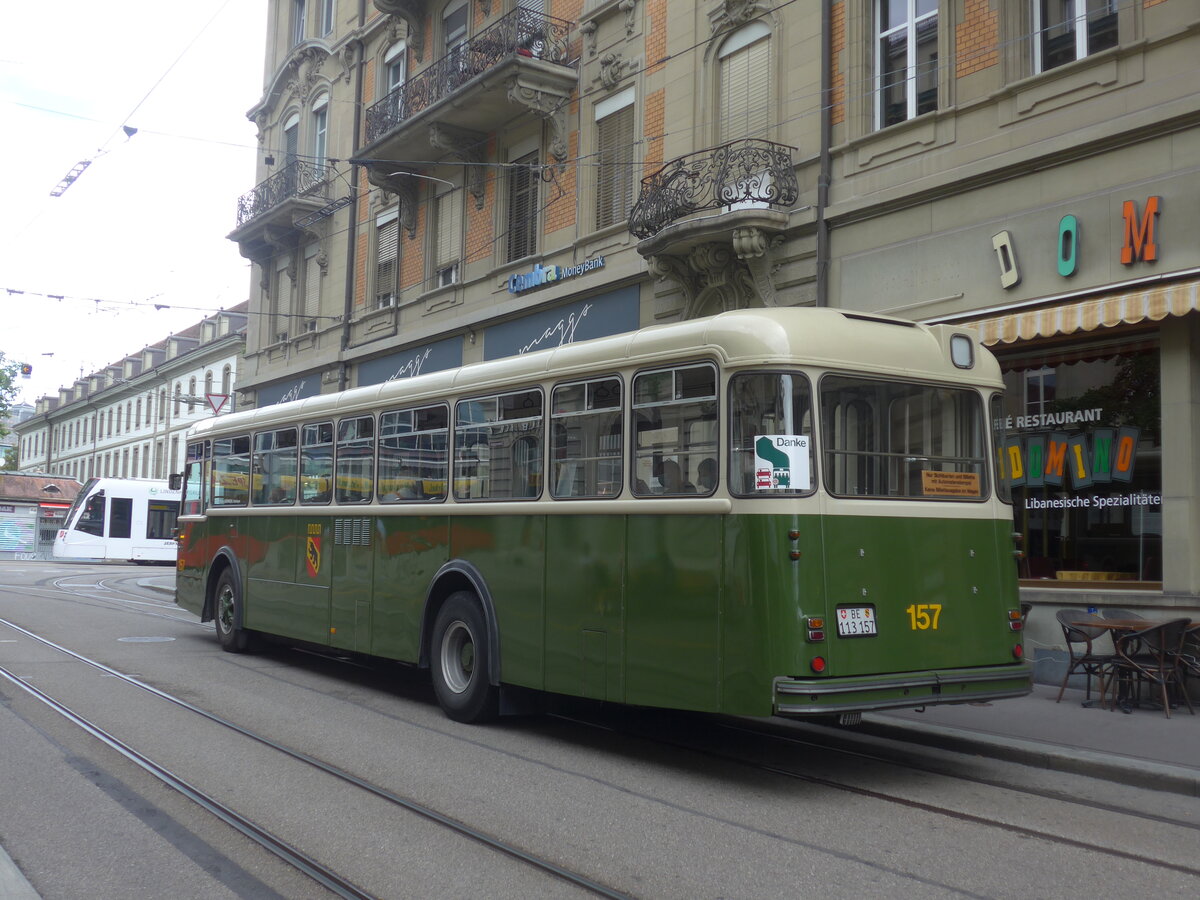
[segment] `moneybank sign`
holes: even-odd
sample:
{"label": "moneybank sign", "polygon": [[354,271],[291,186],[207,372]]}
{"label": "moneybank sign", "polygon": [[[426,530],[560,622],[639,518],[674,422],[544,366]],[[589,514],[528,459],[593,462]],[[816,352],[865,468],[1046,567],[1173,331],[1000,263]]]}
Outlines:
{"label": "moneybank sign", "polygon": [[508,289],[510,293],[515,294],[577,276],[604,267],[606,259],[602,256],[593,258],[574,266],[565,267],[556,265],[544,266],[538,262],[529,273],[511,275],[508,280]]}

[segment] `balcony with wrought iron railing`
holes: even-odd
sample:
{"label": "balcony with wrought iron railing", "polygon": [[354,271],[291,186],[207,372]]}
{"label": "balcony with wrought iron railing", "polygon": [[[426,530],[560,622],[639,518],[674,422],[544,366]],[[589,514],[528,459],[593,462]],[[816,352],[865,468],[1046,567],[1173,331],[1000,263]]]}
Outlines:
{"label": "balcony with wrought iron railing", "polygon": [[[733,214],[748,211],[786,213],[798,200],[799,188],[793,163],[794,148],[759,139],[744,139],[677,158],[643,180],[640,194],[630,214],[629,230],[643,240],[652,238],[673,225],[681,225],[701,212],[716,211]],[[704,222],[715,224],[711,212]]]}
{"label": "balcony with wrought iron railing", "polygon": [[329,180],[333,170],[328,165],[302,159],[292,159],[276,172],[238,199],[236,225],[229,237],[239,243],[243,254],[253,258],[259,255],[283,233],[296,231],[296,218],[326,206],[330,193]]}
{"label": "balcony with wrought iron railing", "polygon": [[[528,103],[520,91],[550,96],[552,102],[565,101],[577,80],[578,59],[570,59],[570,34],[573,23],[518,7],[413,76],[366,110],[366,144],[360,151],[361,155],[403,159],[423,144],[428,149],[428,140],[422,135],[413,138],[407,125],[437,123],[478,132],[490,132],[512,117],[512,107],[505,99]],[[454,104],[442,103],[452,97]]]}

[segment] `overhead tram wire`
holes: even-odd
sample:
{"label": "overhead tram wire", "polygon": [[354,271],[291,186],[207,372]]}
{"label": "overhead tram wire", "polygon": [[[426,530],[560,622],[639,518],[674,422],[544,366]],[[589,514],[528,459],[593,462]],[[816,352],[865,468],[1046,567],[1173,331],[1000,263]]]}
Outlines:
{"label": "overhead tram wire", "polygon": [[124,133],[129,140],[139,130],[128,124],[130,120],[164,80],[229,4],[232,0],[223,0],[220,6],[192,38],[150,88],[124,118],[107,140],[103,143],[94,155],[81,161],[67,174],[51,192],[51,197],[60,197],[95,160],[108,152],[107,147],[119,133]]}

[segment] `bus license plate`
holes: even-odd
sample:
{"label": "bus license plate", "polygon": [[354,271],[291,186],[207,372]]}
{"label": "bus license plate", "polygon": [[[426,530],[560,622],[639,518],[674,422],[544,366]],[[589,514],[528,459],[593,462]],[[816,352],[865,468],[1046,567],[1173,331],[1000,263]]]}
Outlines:
{"label": "bus license plate", "polygon": [[837,625],[837,632],[839,636],[865,636],[877,634],[875,612],[874,607],[842,607],[837,609],[836,617]]}

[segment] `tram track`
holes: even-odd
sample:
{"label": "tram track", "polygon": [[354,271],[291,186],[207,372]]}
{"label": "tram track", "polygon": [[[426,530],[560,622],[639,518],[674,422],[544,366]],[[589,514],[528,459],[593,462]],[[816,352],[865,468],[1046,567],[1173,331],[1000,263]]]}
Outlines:
{"label": "tram track", "polygon": [[[597,728],[715,760],[724,766],[732,764],[773,776],[806,782],[829,789],[899,806],[988,829],[998,829],[1019,837],[1042,840],[1062,847],[1086,851],[1194,877],[1200,876],[1200,869],[1188,864],[1112,847],[1013,822],[1000,822],[947,806],[914,799],[896,793],[803,772],[786,766],[764,764],[747,756],[716,750],[700,741],[662,739],[651,730],[608,725],[582,716],[557,716],[561,721],[588,728]],[[865,763],[883,764],[941,778],[948,778],[1114,815],[1133,817],[1168,827],[1200,831],[1200,824],[1101,801],[1068,795],[1058,791],[1040,789],[987,777],[954,772],[902,758],[904,754],[878,753],[849,748],[837,733],[811,739],[781,733],[777,722],[760,729],[739,721],[724,721],[719,717],[704,716],[704,731],[719,730],[743,742],[746,737],[782,742],[793,748],[828,754],[832,750]],[[261,737],[142,682],[15,626],[32,638],[88,664],[256,740]],[[579,885],[600,896],[624,896],[603,886]],[[150,611],[119,604],[123,612],[138,615],[155,615]],[[349,700],[356,705],[379,714],[374,706]],[[675,722],[688,714],[670,714]],[[305,688],[321,695],[322,690],[309,686]],[[75,586],[63,584],[57,588],[64,591]],[[319,768],[327,765],[319,760],[312,760]],[[346,701],[344,693],[336,692],[341,700]],[[13,626],[1,618],[0,624]]]}
{"label": "tram track", "polygon": [[[1174,862],[1142,853],[1098,845],[1093,842],[1056,834],[1050,831],[995,819],[873,788],[856,785],[778,765],[764,763],[745,756],[714,749],[697,740],[682,740],[664,737],[647,730],[611,725],[576,717],[559,716],[566,721],[585,726],[610,731],[727,764],[734,764],[746,769],[822,787],[1028,838],[1039,839],[1055,844],[1200,878],[1200,866]],[[859,759],[945,778],[950,778],[1116,815],[1152,821],[1169,827],[1200,831],[1200,824],[1117,805],[975,776],[964,776],[898,760],[893,756],[843,749],[837,749]],[[706,730],[715,726],[728,731],[780,740],[826,752],[830,751],[830,744],[784,737],[769,729],[757,729],[706,719]]]}
{"label": "tram track", "polygon": [[[0,624],[38,643],[270,749],[365,792],[378,799],[534,869],[600,897],[629,900],[628,895],[460,821],[429,806],[407,798],[334,765],[261,734],[45,638],[1,617]],[[149,774],[197,804],[290,865],[341,897],[370,899],[376,897],[284,840],[281,836],[245,817],[210,793],[190,783],[2,665],[0,677],[106,745]]]}

